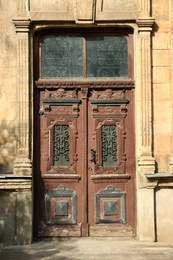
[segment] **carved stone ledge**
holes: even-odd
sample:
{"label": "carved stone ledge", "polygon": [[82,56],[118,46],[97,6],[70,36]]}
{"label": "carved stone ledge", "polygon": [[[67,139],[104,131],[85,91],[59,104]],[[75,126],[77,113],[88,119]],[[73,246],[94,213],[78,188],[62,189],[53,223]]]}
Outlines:
{"label": "carved stone ledge", "polygon": [[153,174],[145,174],[145,175],[148,180],[147,184],[147,188],[153,188],[153,189],[157,187],[167,188],[172,187],[173,187],[173,174],[167,173],[157,173]]}
{"label": "carved stone ledge", "polygon": [[15,164],[13,170],[14,175],[19,176],[31,176],[32,174],[32,165],[30,159],[26,158],[20,158],[20,157],[16,159]]}
{"label": "carved stone ledge", "polygon": [[169,165],[170,173],[173,174],[173,156],[172,154],[169,158]]}
{"label": "carved stone ledge", "polygon": [[21,178],[18,176],[11,178],[7,176],[2,176],[5,178],[0,177],[0,190],[17,190],[21,189],[24,190],[28,189],[26,190],[31,190],[32,184],[32,179],[29,179],[22,176],[22,178]]}
{"label": "carved stone ledge", "polygon": [[154,174],[155,170],[155,161],[153,157],[147,156],[143,156],[139,158],[138,161],[138,165],[140,169],[140,172],[146,174]]}
{"label": "carved stone ledge", "polygon": [[139,17],[136,22],[137,22],[139,28],[138,31],[150,31],[148,32],[152,31],[152,28],[154,24],[155,20],[153,17]]}
{"label": "carved stone ledge", "polygon": [[30,27],[31,23],[31,20],[29,19],[23,20],[25,19],[19,20],[21,19],[13,19],[13,22],[16,28],[16,32],[19,33],[25,33],[29,32]]}

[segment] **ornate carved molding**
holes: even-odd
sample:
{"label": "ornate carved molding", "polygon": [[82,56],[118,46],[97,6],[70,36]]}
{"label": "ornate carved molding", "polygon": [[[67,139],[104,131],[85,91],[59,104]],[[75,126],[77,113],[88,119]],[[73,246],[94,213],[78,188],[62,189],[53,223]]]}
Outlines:
{"label": "ornate carved molding", "polygon": [[31,22],[31,20],[29,19],[13,19],[13,22],[15,26],[17,34],[18,33],[28,33],[30,28]]}
{"label": "ornate carved molding", "polygon": [[53,92],[51,92],[47,90],[45,90],[45,98],[75,98],[77,97],[76,93],[76,89],[70,92],[68,92],[62,88],[59,88],[57,91]]}
{"label": "ornate carved molding", "polygon": [[155,19],[152,17],[139,17],[137,20],[138,27],[139,27],[138,31],[140,32],[141,31],[146,31],[151,32],[152,30],[153,24],[154,26]]}
{"label": "ornate carved molding", "polygon": [[36,81],[36,87],[39,88],[44,88],[48,89],[53,88],[76,88],[76,89],[87,86],[87,88],[118,88],[122,89],[131,88],[135,88],[135,84],[133,80],[119,80],[106,82],[102,81],[91,81],[87,80],[83,81],[61,81],[57,80],[55,81],[39,80],[41,81]]}

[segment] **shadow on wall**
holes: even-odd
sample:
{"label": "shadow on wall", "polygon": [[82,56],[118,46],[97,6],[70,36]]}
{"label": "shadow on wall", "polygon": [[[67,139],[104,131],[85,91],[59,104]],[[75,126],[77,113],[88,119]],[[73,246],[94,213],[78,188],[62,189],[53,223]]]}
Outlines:
{"label": "shadow on wall", "polygon": [[11,189],[12,190],[6,189],[8,190],[0,190],[0,243],[3,242],[3,243],[12,244],[30,244],[32,241],[32,195],[31,190]]}
{"label": "shadow on wall", "polygon": [[17,135],[15,130],[15,126],[12,125],[11,122],[9,122],[5,120],[4,120],[0,122],[0,174],[10,174],[12,173],[13,163],[15,158],[16,148],[16,141]]}

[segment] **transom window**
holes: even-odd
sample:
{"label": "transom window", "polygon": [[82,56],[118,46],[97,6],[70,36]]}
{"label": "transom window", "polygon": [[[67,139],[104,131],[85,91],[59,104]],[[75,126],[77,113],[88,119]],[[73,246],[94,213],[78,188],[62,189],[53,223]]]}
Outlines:
{"label": "transom window", "polygon": [[127,40],[125,36],[84,36],[86,37],[78,36],[66,36],[62,35],[58,36],[54,35],[47,35],[42,39],[41,56],[41,78],[45,79],[48,78],[72,78],[76,77],[87,78],[102,78],[108,77],[129,78],[128,57],[128,44]]}

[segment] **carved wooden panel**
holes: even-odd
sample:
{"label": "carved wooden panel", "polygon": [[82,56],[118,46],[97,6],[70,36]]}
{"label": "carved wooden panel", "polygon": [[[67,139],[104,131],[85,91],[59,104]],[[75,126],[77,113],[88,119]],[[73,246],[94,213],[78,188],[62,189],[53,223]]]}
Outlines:
{"label": "carved wooden panel", "polygon": [[56,189],[47,191],[45,195],[45,209],[46,223],[49,224],[75,224],[77,220],[77,195],[75,191],[67,189],[65,186],[61,185]]}
{"label": "carved wooden panel", "polygon": [[[115,174],[119,173],[124,174],[125,172],[126,157],[125,148],[126,131],[125,128],[125,119],[127,112],[126,105],[130,102],[125,97],[124,91],[119,92],[115,92],[110,89],[108,89],[103,92],[93,91],[92,97],[90,101],[92,105],[93,112],[92,115],[94,119],[95,126],[93,134],[93,138],[96,142],[96,149],[97,157],[95,165],[95,174]],[[107,157],[104,156],[107,155]]]}
{"label": "carved wooden panel", "polygon": [[126,223],[126,193],[119,189],[117,189],[113,186],[111,185],[104,189],[101,190],[95,194],[96,202],[96,223]]}
{"label": "carved wooden panel", "polygon": [[45,91],[45,96],[42,100],[42,105],[40,109],[40,113],[42,116],[45,123],[45,128],[42,137],[43,147],[45,147],[44,154],[42,155],[45,160],[42,164],[42,174],[53,174],[76,173],[76,164],[78,157],[76,150],[76,145],[78,133],[77,128],[78,106],[80,100],[76,96],[75,91],[66,91],[61,88],[55,91]]}

